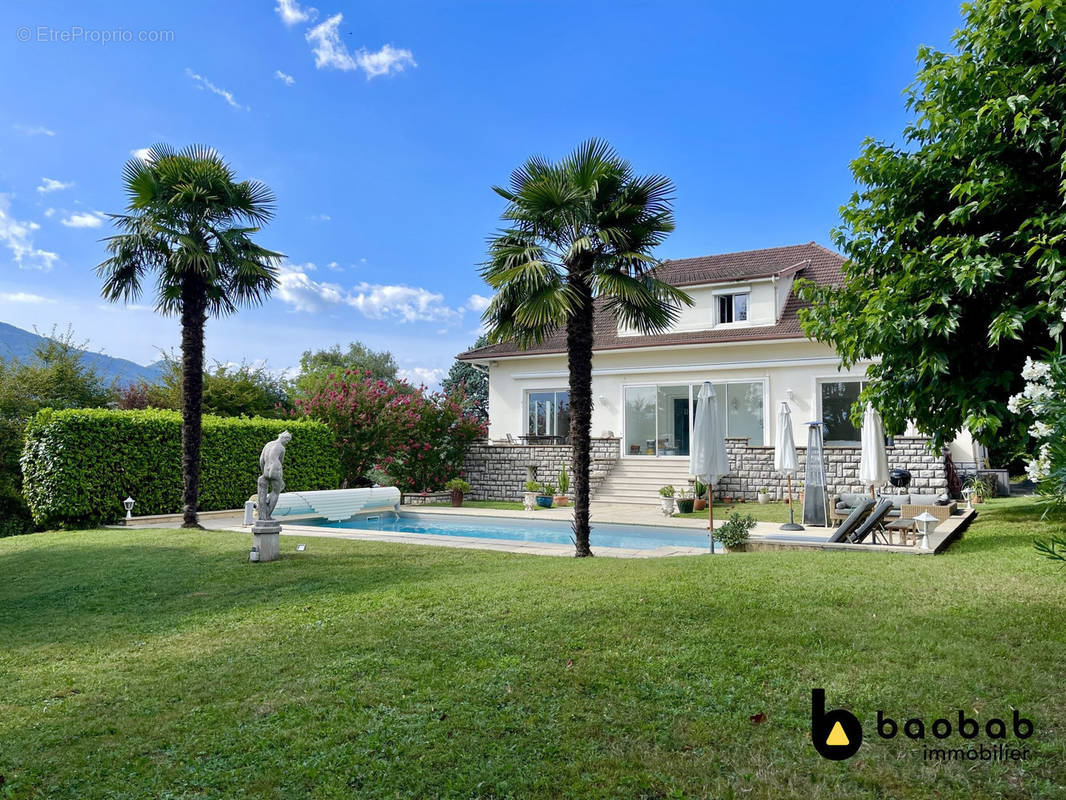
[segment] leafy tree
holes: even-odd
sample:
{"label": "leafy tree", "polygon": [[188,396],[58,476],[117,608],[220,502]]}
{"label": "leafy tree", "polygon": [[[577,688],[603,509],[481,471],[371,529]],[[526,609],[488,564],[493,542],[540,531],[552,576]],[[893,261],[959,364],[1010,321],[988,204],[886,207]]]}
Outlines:
{"label": "leafy tree", "polygon": [[26,422],[42,408],[62,409],[105,406],[114,400],[114,391],[83,358],[84,345],[75,344],[70,328],[62,335],[55,330],[35,348],[32,358],[25,361],[0,359],[0,536],[22,533],[32,529],[30,514],[22,497],[22,482],[20,460]]}
{"label": "leafy tree", "polygon": [[[238,365],[228,365],[216,362],[213,368],[205,371],[203,378],[203,412],[224,417],[245,415],[278,418],[288,416],[288,396],[284,381],[272,374],[263,366],[253,366],[243,362]],[[125,401],[131,408],[154,407],[181,410],[182,365],[179,359],[164,354],[164,369],[159,382],[131,387],[120,400],[120,408]]]}
{"label": "leafy tree", "polygon": [[[445,394],[454,395],[461,392],[464,399],[464,408],[482,422],[488,422],[488,394],[489,382],[487,373],[472,364],[456,359],[441,384]],[[480,335],[472,347],[477,348],[489,344],[488,335]]]}
{"label": "leafy tree", "polygon": [[347,371],[365,373],[375,379],[380,379],[390,383],[396,383],[398,366],[392,354],[388,351],[375,351],[358,341],[349,343],[347,350],[336,344],[329,348],[315,351],[308,350],[303,353],[300,360],[300,372],[293,382],[293,394],[298,397],[309,398],[319,392],[329,380],[331,374],[341,374]]}
{"label": "leafy tree", "polygon": [[145,158],[134,157],[124,166],[123,177],[129,200],[126,214],[111,215],[120,233],[106,239],[110,256],[96,268],[103,281],[102,294],[109,301],[134,300],[140,296],[144,280],[154,273],[157,310],[166,315],[179,314],[182,334],[182,442],[184,527],[197,527],[204,371],[204,334],[207,317],[234,313],[239,306],[260,304],[277,284],[277,265],[281,255],[259,246],[251,236],[273,216],[274,197],[268,187],[257,181],[236,181],[232,170],[213,149],[196,145],[177,151],[166,145],[154,145]]}
{"label": "leafy tree", "polygon": [[565,329],[569,364],[571,469],[574,491],[574,529],[576,556],[592,556],[589,544],[589,475],[591,440],[593,323],[596,304],[626,326],[647,334],[666,330],[676,318],[682,304],[692,302],[685,293],[656,278],[654,250],[674,228],[671,207],[672,182],[664,176],[636,176],[631,167],[605,142],[590,139],[557,164],[535,156],[512,174],[510,186],[494,188],[509,203],[502,215],[506,227],[490,240],[490,257],[481,274],[496,293],[484,316],[492,343],[512,339],[522,346],[538,342],[560,329]]}
{"label": "leafy tree", "polygon": [[843,287],[819,287],[804,281],[799,290],[814,306],[801,313],[805,333],[833,345],[846,365],[875,358],[861,400],[873,401],[889,428],[902,429],[909,418],[939,446],[965,426],[985,445],[1011,438],[1016,422],[1007,411],[1007,399],[1021,388],[1020,372],[1027,354],[1049,347],[1063,324],[1057,315],[1066,303],[1066,213],[1063,178],[1066,161],[1066,2],[1053,0],[1022,3],[1005,0],[980,0],[965,7],[965,26],[954,35],[958,53],[943,53],[927,47],[919,50],[919,72],[906,100],[916,119],[904,129],[901,146],[868,139],[851,167],[860,187],[845,207],[833,239],[848,259]]}

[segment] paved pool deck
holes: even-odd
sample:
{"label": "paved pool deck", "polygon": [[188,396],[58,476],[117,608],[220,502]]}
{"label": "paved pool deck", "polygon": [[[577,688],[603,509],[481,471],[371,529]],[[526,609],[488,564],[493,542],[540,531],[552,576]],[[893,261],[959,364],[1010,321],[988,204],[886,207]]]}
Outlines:
{"label": "paved pool deck", "polygon": [[[976,510],[965,510],[940,524],[929,538],[929,550],[923,550],[917,545],[890,544],[884,545],[833,543],[826,541],[832,529],[811,527],[799,532],[782,531],[778,523],[757,522],[746,547],[747,551],[812,549],[863,552],[886,552],[914,555],[931,555],[942,551],[963,532],[976,516]],[[573,545],[423,534],[412,534],[324,528],[283,520],[282,535],[287,536],[376,541],[556,556],[573,556]],[[607,504],[593,501],[590,510],[591,521],[640,527],[669,527],[692,531],[707,530],[707,519],[665,517],[657,506]],[[427,515],[565,521],[572,521],[573,507],[529,511],[460,507],[405,505],[400,508],[403,512]],[[594,548],[595,555],[622,558],[649,558],[709,554],[709,548],[699,547],[665,546],[657,549]],[[242,526],[242,512],[235,511],[201,512],[200,521],[205,529],[250,533],[250,528]],[[178,528],[181,523],[180,514],[134,518],[130,527],[143,528]],[[715,528],[720,527],[724,520],[715,518]]]}

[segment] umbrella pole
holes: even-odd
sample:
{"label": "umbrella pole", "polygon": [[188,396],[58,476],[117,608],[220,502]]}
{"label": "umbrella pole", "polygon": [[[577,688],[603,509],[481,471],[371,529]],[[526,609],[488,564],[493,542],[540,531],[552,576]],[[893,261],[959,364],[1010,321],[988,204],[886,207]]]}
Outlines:
{"label": "umbrella pole", "polygon": [[708,495],[708,515],[710,548],[712,555],[715,551],[714,547],[713,528],[713,486],[708,485],[707,493]]}
{"label": "umbrella pole", "polygon": [[788,497],[788,501],[790,516],[789,522],[782,526],[780,530],[790,530],[794,531],[803,530],[803,527],[795,523],[794,518],[794,505],[791,484],[791,473],[786,473],[786,477]]}

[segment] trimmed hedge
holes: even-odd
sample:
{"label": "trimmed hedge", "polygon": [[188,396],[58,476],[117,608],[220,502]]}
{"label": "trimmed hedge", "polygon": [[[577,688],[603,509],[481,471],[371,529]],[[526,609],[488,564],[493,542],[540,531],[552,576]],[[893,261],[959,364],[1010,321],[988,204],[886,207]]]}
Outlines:
{"label": "trimmed hedge", "polygon": [[[129,411],[99,409],[47,410],[40,411],[28,424],[22,458],[23,492],[36,523],[47,528],[81,528],[116,521],[125,515],[122,502],[129,495],[135,499],[135,515],[181,513],[181,415],[176,412],[152,409]],[[286,491],[338,488],[340,469],[331,431],[322,422],[257,418],[224,418],[204,415],[199,510],[204,511],[240,508],[257,491],[258,459],[263,446],[285,429],[292,433],[292,441],[287,445],[284,470]]]}

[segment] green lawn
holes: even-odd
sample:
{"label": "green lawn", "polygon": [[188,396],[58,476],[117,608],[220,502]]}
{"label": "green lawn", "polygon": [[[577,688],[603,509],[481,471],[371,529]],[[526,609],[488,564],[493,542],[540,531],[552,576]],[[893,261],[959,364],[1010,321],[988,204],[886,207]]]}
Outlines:
{"label": "green lawn", "polygon": [[[571,559],[311,538],[306,553],[296,553],[297,538],[282,537],[282,562],[248,564],[249,535],[180,531],[104,531],[37,534],[0,541],[0,797],[78,798],[207,797],[419,797],[1017,798],[1066,796],[1066,696],[1061,685],[1066,652],[1066,573],[1032,551],[1033,536],[1066,527],[1045,525],[1027,501],[1005,500],[985,505],[979,519],[945,556],[919,557],[872,552],[766,552],[653,560]],[[872,722],[879,708],[894,716],[1007,716],[1013,706],[1036,723],[1028,762],[928,764],[910,739],[878,739]],[[817,756],[809,740],[810,691],[826,688],[829,708],[847,707],[863,721],[867,739],[854,759],[832,763]]]}
{"label": "green lawn", "polygon": [[[789,517],[787,504],[782,502],[773,502],[763,505],[753,502],[727,504],[716,502],[714,508],[715,520],[725,520],[732,512],[737,512],[743,515],[750,515],[760,522],[777,522],[784,523],[788,521]],[[709,510],[705,509],[687,514],[674,513],[674,518],[690,518],[707,519]],[[802,509],[797,502],[796,509],[797,522],[802,522]]]}

